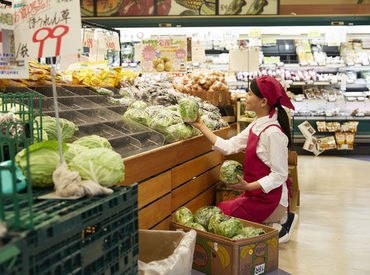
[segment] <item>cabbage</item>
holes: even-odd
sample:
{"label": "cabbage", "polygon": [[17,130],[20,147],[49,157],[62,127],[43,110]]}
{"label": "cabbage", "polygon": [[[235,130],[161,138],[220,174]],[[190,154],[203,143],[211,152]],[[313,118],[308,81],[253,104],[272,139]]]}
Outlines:
{"label": "cabbage", "polygon": [[201,231],[206,231],[206,229],[200,224],[193,222],[191,223],[189,223],[185,224],[185,225]]}
{"label": "cabbage", "polygon": [[216,228],[222,219],[224,219],[226,216],[223,214],[215,213],[217,214],[212,215],[212,216],[209,221],[208,227],[208,231],[212,233],[216,233]]}
{"label": "cabbage", "polygon": [[[52,141],[49,140],[38,143],[29,146],[29,165],[32,185],[38,187],[48,187],[53,186],[53,181],[52,176],[55,169],[57,165],[60,161],[58,143],[57,141]],[[17,164],[22,170],[23,173],[26,177],[27,173],[27,169],[26,148],[16,154],[15,160]],[[62,146],[62,150],[64,153],[67,149],[67,147],[63,142]]]}
{"label": "cabbage", "polygon": [[185,207],[182,207],[176,211],[175,214],[175,218],[177,223],[184,225],[195,222],[194,221],[194,218],[192,213],[189,209]]}
{"label": "cabbage", "polygon": [[199,106],[197,102],[192,99],[188,98],[184,98],[186,99],[182,99],[179,103],[179,110],[182,118],[184,122],[192,122],[196,121],[198,114]]}
{"label": "cabbage", "polygon": [[220,178],[224,183],[232,185],[233,184],[237,184],[239,181],[237,177],[237,175],[243,176],[243,169],[242,165],[238,162],[233,160],[226,160],[222,165],[220,169]]}
{"label": "cabbage", "polygon": [[213,130],[217,129],[217,121],[215,121],[211,119],[207,116],[202,116],[201,118],[206,126],[210,129]]}
{"label": "cabbage", "polygon": [[147,104],[143,101],[136,101],[132,103],[129,107],[129,109],[145,109],[147,108]]}
{"label": "cabbage", "polygon": [[105,148],[112,149],[112,147],[108,140],[106,138],[98,136],[99,135],[88,135],[90,136],[85,136],[80,138],[72,143],[73,144],[75,144],[86,147],[91,149],[96,148]]}
{"label": "cabbage", "polygon": [[167,133],[167,128],[172,125],[177,124],[181,122],[181,120],[174,112],[168,111],[165,111],[158,113],[151,118],[149,122],[149,127],[162,133]]}
{"label": "cabbage", "polygon": [[151,117],[157,114],[158,113],[159,113],[166,109],[163,106],[159,105],[152,105],[154,106],[150,106],[146,108],[146,112],[148,113],[149,117]]}
{"label": "cabbage", "polygon": [[130,108],[124,113],[123,117],[126,118],[130,119],[144,125],[148,125],[148,123],[149,117],[147,112],[143,109]]}
{"label": "cabbage", "polygon": [[265,234],[265,231],[261,228],[247,227],[243,227],[241,233],[231,238],[234,240],[238,240],[246,238],[249,238],[257,236],[264,234]]}
{"label": "cabbage", "polygon": [[197,210],[194,216],[195,223],[196,222],[200,224],[205,228],[208,229],[208,225],[211,218],[214,214],[222,214],[222,210],[219,208],[215,206],[205,206],[207,207],[202,207]]}
{"label": "cabbage", "polygon": [[78,144],[68,144],[68,149],[63,155],[65,162],[69,163],[75,156],[80,154],[82,152],[86,150],[89,150],[89,148],[82,146]]}
{"label": "cabbage", "polygon": [[[59,117],[59,121],[61,136],[62,141],[67,141],[73,137],[75,132],[79,129],[78,128],[74,123],[66,119],[60,118]],[[57,135],[56,118],[48,116],[42,116],[42,128],[47,134],[48,140],[57,140]],[[35,119],[38,123],[39,126],[40,124],[40,117],[36,117]]]}
{"label": "cabbage", "polygon": [[184,139],[186,139],[192,136],[193,134],[193,127],[189,125],[183,123],[179,123],[179,124],[172,125],[168,127],[167,131],[166,140],[170,142],[178,141]]}
{"label": "cabbage", "polygon": [[230,238],[234,237],[236,235],[240,234],[242,231],[243,226],[241,222],[236,218],[226,216],[226,218],[220,221],[217,226],[216,229],[216,234],[224,236]]}
{"label": "cabbage", "polygon": [[164,109],[172,111],[179,112],[179,106],[177,105],[172,105],[168,106]]}
{"label": "cabbage", "polygon": [[117,153],[109,149],[105,148],[95,148],[84,151],[77,155],[70,161],[69,166],[70,170],[79,172],[82,179],[89,179],[103,186],[109,187],[115,185],[115,184],[124,180],[125,168],[121,156]]}
{"label": "cabbage", "polygon": [[41,141],[41,136],[39,136],[39,133],[41,134],[42,131],[42,141],[48,140],[48,136],[46,132],[44,130],[40,131],[37,130],[39,129],[35,128],[34,127],[33,135],[34,139],[34,143]]}

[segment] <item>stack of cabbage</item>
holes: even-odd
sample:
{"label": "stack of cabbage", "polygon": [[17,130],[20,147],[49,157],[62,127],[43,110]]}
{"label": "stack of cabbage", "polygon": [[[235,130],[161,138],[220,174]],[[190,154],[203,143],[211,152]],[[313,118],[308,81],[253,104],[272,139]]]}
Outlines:
{"label": "stack of cabbage", "polygon": [[[82,179],[90,179],[104,186],[108,187],[124,180],[124,176],[125,170],[121,156],[117,153],[113,151],[108,139],[94,135],[82,137],[70,144],[63,143],[62,148],[64,159],[70,170],[79,172]],[[29,146],[29,155],[31,179],[33,186],[40,187],[49,187],[53,186],[52,174],[60,161],[58,147],[58,142],[53,140],[49,140]],[[25,174],[27,162],[25,149],[23,150],[16,155],[15,161]]]}
{"label": "stack of cabbage", "polygon": [[[214,113],[214,108],[218,109],[210,104],[200,104],[195,100],[190,98],[187,98],[180,100],[179,105],[171,105],[166,107],[159,105],[153,105],[148,107],[146,103],[142,101],[136,101],[129,106],[123,117],[133,120],[165,135],[167,142],[173,142],[188,138],[200,134],[200,131],[185,122],[190,122],[195,121],[198,115],[198,109],[204,122],[211,130],[215,130],[227,126],[227,123],[222,120],[218,111]],[[209,108],[207,109],[202,109],[202,107]]]}
{"label": "stack of cabbage", "polygon": [[175,213],[175,219],[177,223],[194,228],[195,229],[203,231],[207,231],[213,233],[236,240],[257,236],[266,233],[262,228],[248,227],[243,227],[242,223],[237,219],[223,214],[220,208],[213,206],[201,207],[203,208],[198,209],[194,215],[192,213],[188,208],[184,207],[178,209]]}

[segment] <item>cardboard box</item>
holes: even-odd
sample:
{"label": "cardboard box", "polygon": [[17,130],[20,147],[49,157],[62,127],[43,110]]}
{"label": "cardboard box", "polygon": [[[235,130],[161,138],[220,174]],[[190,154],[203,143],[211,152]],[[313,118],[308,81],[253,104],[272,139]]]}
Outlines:
{"label": "cardboard box", "polygon": [[[266,234],[250,238],[239,240],[232,240],[222,236],[207,232],[197,230],[197,236],[193,261],[193,268],[207,274],[217,275],[256,274],[254,275],[265,274],[273,271],[278,268],[278,230],[259,224],[240,219],[244,226],[264,228]],[[175,230],[180,229],[187,231],[191,230],[192,228],[175,223],[173,218],[171,222],[171,229]]]}

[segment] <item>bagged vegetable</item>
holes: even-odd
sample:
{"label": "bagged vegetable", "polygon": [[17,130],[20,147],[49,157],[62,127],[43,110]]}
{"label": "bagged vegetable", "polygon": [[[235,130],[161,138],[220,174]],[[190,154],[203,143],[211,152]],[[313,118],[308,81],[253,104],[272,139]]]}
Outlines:
{"label": "bagged vegetable", "polygon": [[136,101],[132,103],[129,107],[129,109],[145,109],[147,108],[147,104],[143,101]]}
{"label": "bagged vegetable", "polygon": [[172,125],[176,124],[181,123],[181,118],[178,117],[174,112],[168,111],[165,111],[158,113],[152,117],[151,118],[149,122],[149,127],[162,133],[167,133],[167,129]]}
{"label": "bagged vegetable", "polygon": [[175,218],[177,223],[184,225],[189,224],[194,222],[194,218],[192,213],[189,209],[185,207],[182,207],[176,211],[175,214]]}
{"label": "bagged vegetable", "polygon": [[179,124],[172,125],[167,128],[167,132],[166,139],[167,141],[172,142],[181,140],[189,138],[193,135],[193,127],[189,125],[183,123],[179,123]]}
{"label": "bagged vegetable", "polygon": [[121,156],[117,153],[109,149],[105,148],[95,148],[84,151],[77,155],[71,160],[69,164],[69,168],[73,171],[78,171],[82,179],[89,179],[94,181],[98,183],[103,186],[108,187],[115,185],[115,184],[124,180],[125,168]]}
{"label": "bagged vegetable", "polygon": [[232,185],[233,184],[237,184],[239,181],[237,177],[237,175],[243,177],[243,173],[244,174],[242,165],[238,162],[233,160],[226,160],[222,165],[220,169],[220,178],[224,183]]}
{"label": "bagged vegetable", "polygon": [[103,95],[112,95],[114,94],[113,91],[110,90],[102,87],[92,87],[93,91],[94,91],[98,94]]}
{"label": "bagged vegetable", "polygon": [[201,224],[202,226],[208,230],[209,221],[214,214],[222,214],[222,210],[219,208],[215,206],[205,206],[207,207],[202,207],[197,210],[194,216],[194,218],[195,222]]}
{"label": "bagged vegetable", "polygon": [[225,218],[226,216],[223,214],[215,213],[217,214],[212,215],[212,217],[210,219],[208,226],[208,231],[212,233],[216,233],[216,229],[218,225],[221,221],[221,220]]}
{"label": "bagged vegetable", "polygon": [[190,223],[185,224],[185,225],[201,231],[207,231],[202,225],[194,222]]}
{"label": "bagged vegetable", "polygon": [[69,163],[75,156],[80,154],[80,153],[84,151],[89,150],[89,148],[84,146],[82,146],[78,144],[75,144],[71,143],[73,144],[68,144],[68,149],[63,155],[65,162]]}
{"label": "bagged vegetable", "polygon": [[147,112],[143,109],[138,109],[130,108],[132,109],[128,109],[124,114],[123,117],[126,118],[130,119],[144,125],[148,125],[148,123],[149,117]]}
{"label": "bagged vegetable", "polygon": [[226,216],[226,218],[222,219],[218,224],[216,228],[216,234],[217,234],[230,238],[234,237],[236,235],[240,234],[242,231],[243,226],[241,222],[237,219],[232,217]]}
{"label": "bagged vegetable", "polygon": [[[29,165],[31,177],[32,185],[38,187],[48,187],[53,186],[53,181],[52,177],[53,173],[57,166],[60,161],[58,145],[57,141],[48,140],[38,143],[29,146]],[[25,176],[27,172],[26,170],[27,164],[26,153],[26,149],[24,149],[16,154],[15,160],[17,164],[22,170],[22,171]],[[67,149],[67,147],[63,142],[62,146],[62,150],[64,153]]]}
{"label": "bagged vegetable", "polygon": [[99,135],[88,135],[90,136],[85,136],[80,138],[72,143],[73,144],[83,146],[91,149],[96,148],[105,148],[112,149],[112,147],[108,140],[106,138],[98,136]]}
{"label": "bagged vegetable", "polygon": [[193,122],[197,119],[199,107],[199,105],[197,102],[190,98],[184,98],[186,99],[182,99],[179,103],[179,110],[182,118],[184,122]]}

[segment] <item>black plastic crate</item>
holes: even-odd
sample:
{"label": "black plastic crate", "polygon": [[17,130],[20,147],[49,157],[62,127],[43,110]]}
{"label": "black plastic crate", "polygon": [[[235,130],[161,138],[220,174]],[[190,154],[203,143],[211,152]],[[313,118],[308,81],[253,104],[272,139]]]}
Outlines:
{"label": "black plastic crate", "polygon": [[0,274],[4,275],[23,274],[27,274],[27,266],[25,263],[25,253],[22,252],[22,238],[14,236],[7,240],[2,238],[2,242],[0,245]]}
{"label": "black plastic crate", "polygon": [[[34,230],[25,231],[17,240],[16,246],[21,253],[17,254],[16,262],[12,267],[2,274],[125,274],[124,270],[137,266],[138,244],[137,183],[131,186],[114,187],[114,193],[110,196],[86,198],[75,200],[35,200],[33,207],[35,217],[40,217],[35,222],[36,226]],[[9,266],[9,260],[0,262],[0,271]],[[3,251],[0,246],[0,256]]]}

